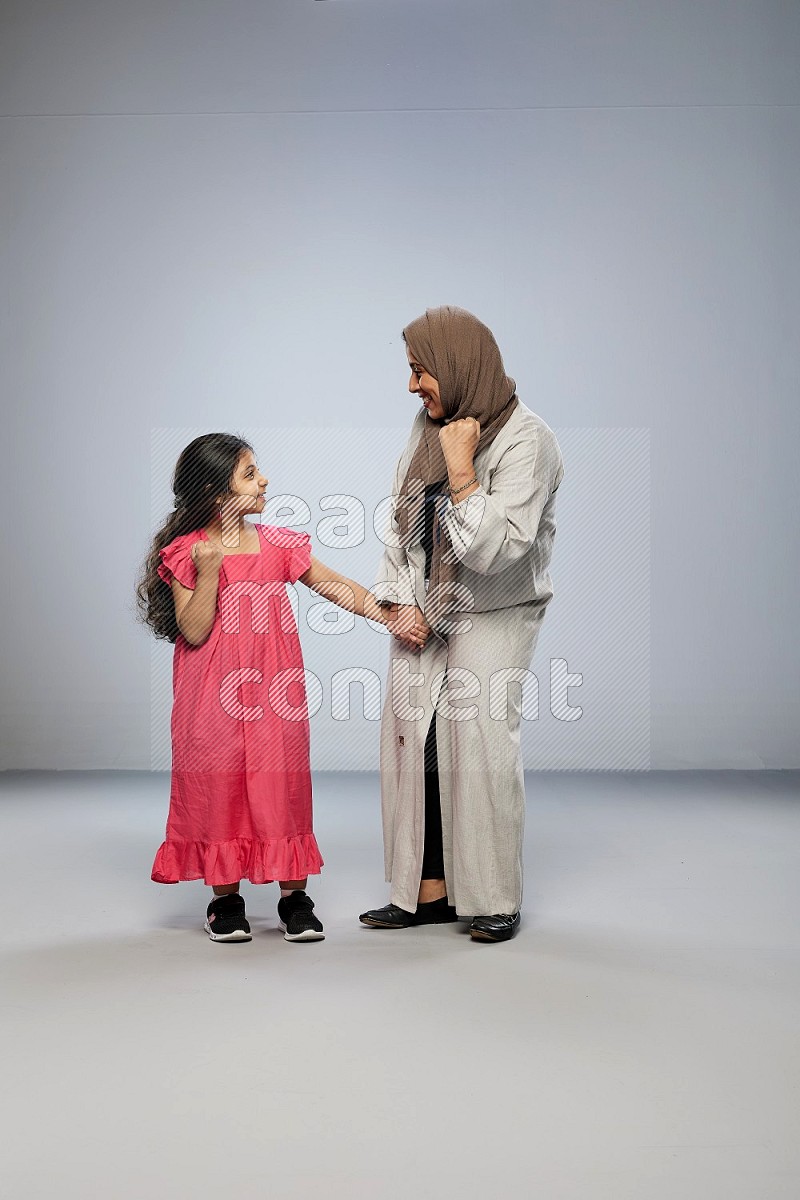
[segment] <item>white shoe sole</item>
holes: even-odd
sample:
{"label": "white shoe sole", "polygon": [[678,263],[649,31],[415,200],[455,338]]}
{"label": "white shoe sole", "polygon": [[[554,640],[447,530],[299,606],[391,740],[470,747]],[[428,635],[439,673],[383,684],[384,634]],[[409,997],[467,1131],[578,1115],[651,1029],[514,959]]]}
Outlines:
{"label": "white shoe sole", "polygon": [[280,922],[280,927],[284,932],[284,940],[292,942],[301,941],[305,942],[310,941],[324,940],[325,936],[323,932],[316,931],[312,929],[299,934],[291,935],[286,932],[287,928],[285,923]]}
{"label": "white shoe sole", "polygon": [[215,934],[207,920],[203,926],[212,941],[221,942],[229,942],[248,941],[252,940],[252,934],[248,933],[243,930],[235,930],[228,934]]}

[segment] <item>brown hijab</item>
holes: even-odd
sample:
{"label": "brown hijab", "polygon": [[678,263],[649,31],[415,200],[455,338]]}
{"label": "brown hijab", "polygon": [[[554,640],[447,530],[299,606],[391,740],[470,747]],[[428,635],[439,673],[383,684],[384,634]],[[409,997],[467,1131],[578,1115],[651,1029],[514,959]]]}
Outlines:
{"label": "brown hijab", "polygon": [[[400,491],[396,511],[402,541],[407,547],[421,541],[424,525],[425,486],[436,483],[447,484],[447,469],[439,438],[440,428],[451,421],[472,417],[480,423],[480,436],[476,454],[490,444],[518,405],[515,380],[506,375],[499,349],[491,331],[471,313],[452,305],[428,310],[404,328],[403,337],[415,361],[438,381],[444,420],[433,420],[428,415]],[[443,632],[446,626],[442,619],[447,612],[457,610],[460,602],[453,591],[457,560],[445,527],[440,524],[437,508],[434,518],[431,576],[425,603],[425,614],[431,626]]]}

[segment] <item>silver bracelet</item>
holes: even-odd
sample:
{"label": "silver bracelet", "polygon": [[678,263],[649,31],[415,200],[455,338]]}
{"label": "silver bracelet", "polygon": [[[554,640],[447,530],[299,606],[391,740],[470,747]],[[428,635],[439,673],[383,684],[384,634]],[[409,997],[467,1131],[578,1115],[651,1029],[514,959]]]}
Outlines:
{"label": "silver bracelet", "polygon": [[449,487],[450,494],[455,495],[469,487],[474,483],[479,482],[477,476],[474,476],[471,480],[457,488]]}

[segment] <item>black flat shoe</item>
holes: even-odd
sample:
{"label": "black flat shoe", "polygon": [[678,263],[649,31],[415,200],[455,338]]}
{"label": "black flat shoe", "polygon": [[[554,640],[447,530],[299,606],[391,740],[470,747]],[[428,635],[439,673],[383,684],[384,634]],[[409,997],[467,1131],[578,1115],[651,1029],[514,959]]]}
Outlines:
{"label": "black flat shoe", "polygon": [[513,914],[500,914],[474,917],[470,926],[470,934],[473,939],[481,941],[498,942],[508,940],[514,936],[520,925],[520,913]]}
{"label": "black flat shoe", "polygon": [[428,924],[448,923],[457,920],[456,908],[448,904],[446,896],[434,901],[418,904],[416,912],[411,913],[394,904],[390,904],[378,909],[368,911],[360,915],[359,920],[364,924],[380,928],[405,928]]}
{"label": "black flat shoe", "polygon": [[414,925],[414,915],[391,903],[383,907],[367,911],[358,917],[361,922],[372,927],[385,928],[406,928]]}

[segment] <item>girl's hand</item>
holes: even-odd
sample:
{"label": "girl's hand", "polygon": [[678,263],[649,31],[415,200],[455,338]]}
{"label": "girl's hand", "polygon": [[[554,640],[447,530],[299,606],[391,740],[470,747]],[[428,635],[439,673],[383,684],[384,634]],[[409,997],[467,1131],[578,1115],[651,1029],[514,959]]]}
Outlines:
{"label": "girl's hand", "polygon": [[389,618],[387,626],[392,634],[401,644],[410,649],[422,649],[427,641],[431,628],[421,610],[415,605],[400,605],[394,604],[386,610]]}
{"label": "girl's hand", "polygon": [[200,575],[219,571],[224,555],[222,550],[208,541],[196,541],[191,548],[191,557]]}
{"label": "girl's hand", "polygon": [[380,604],[373,593],[367,592],[364,602],[364,617],[377,623],[388,626],[390,619],[390,607],[396,608],[396,605],[390,606],[386,604]]}

